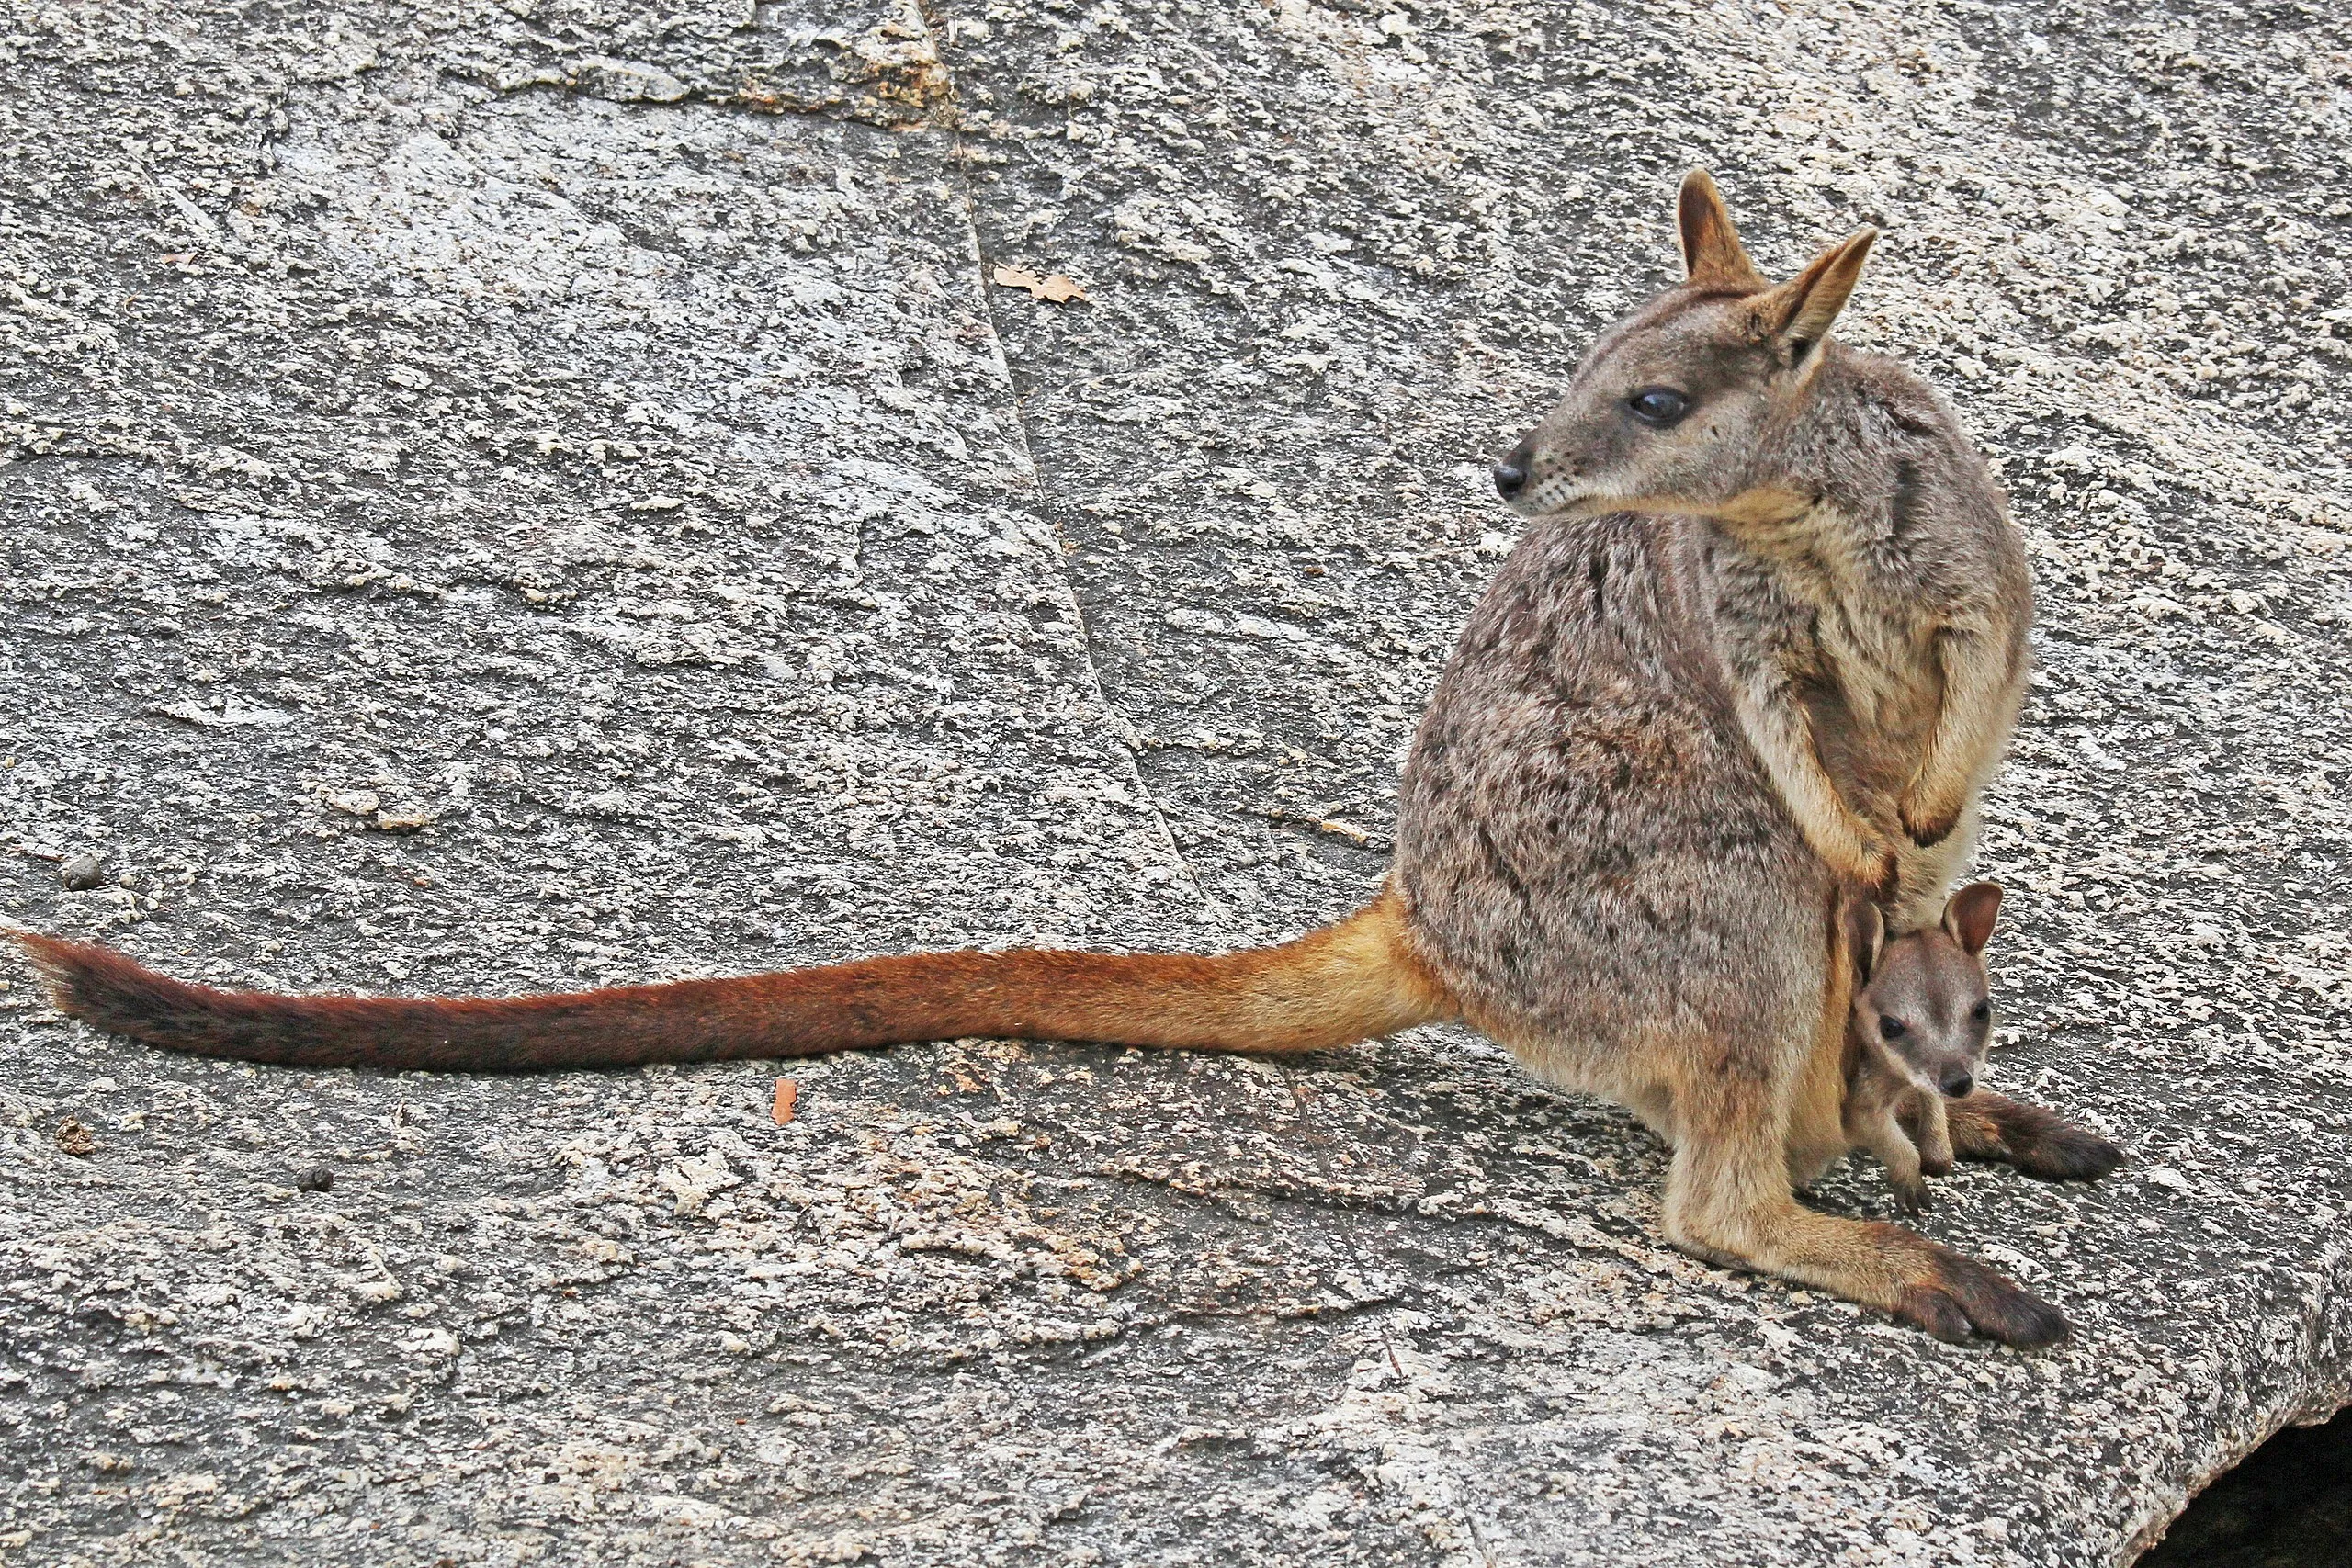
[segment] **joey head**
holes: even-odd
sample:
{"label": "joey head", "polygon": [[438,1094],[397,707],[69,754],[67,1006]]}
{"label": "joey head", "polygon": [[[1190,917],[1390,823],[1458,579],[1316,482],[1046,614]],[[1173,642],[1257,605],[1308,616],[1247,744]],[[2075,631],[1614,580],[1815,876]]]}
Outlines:
{"label": "joey head", "polygon": [[1853,1142],[1881,1157],[1902,1208],[1914,1213],[1928,1203],[1922,1175],[1943,1175],[1951,1168],[1952,1148],[1946,1106],[1974,1093],[1990,1040],[1992,1008],[1984,954],[1997,916],[2002,892],[1997,883],[1979,882],[1954,893],[1937,924],[1888,939],[1883,917],[1875,904],[1851,899],[1845,908],[1848,940],[1859,978],[1849,1018],[1846,1128]]}

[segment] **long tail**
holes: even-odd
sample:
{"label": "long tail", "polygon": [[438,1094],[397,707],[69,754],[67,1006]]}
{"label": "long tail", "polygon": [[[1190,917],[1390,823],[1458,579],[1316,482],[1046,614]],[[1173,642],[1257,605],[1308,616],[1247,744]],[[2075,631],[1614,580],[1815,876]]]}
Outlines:
{"label": "long tail", "polygon": [[1276,947],[1215,955],[1112,955],[1057,951],[914,954],[762,975],[506,998],[417,998],[229,992],[173,980],[105,947],[17,931],[62,1010],[105,1030],[176,1051],[292,1066],[492,1072],[631,1066],[647,1063],[798,1056],[898,1043],[982,1035],[1275,1054],[1304,1052],[1390,1032],[1454,1012],[1443,988],[1411,952],[1398,899],[1387,892],[1351,918]]}

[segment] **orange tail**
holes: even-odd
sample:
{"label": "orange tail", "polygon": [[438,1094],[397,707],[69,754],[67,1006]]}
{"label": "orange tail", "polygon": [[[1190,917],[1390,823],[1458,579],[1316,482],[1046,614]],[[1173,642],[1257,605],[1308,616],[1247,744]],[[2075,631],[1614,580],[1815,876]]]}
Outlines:
{"label": "orange tail", "polygon": [[748,976],[507,998],[363,998],[228,992],[170,979],[104,947],[17,932],[63,1011],[100,1028],[172,1050],[285,1065],[485,1072],[631,1066],[647,1063],[798,1056],[897,1043],[984,1035],[1275,1054],[1307,1051],[1396,1031],[1453,1011],[1443,991],[1410,952],[1397,899],[1388,892],[1350,919],[1277,947],[1217,955],[1112,955],[1055,951],[918,954]]}

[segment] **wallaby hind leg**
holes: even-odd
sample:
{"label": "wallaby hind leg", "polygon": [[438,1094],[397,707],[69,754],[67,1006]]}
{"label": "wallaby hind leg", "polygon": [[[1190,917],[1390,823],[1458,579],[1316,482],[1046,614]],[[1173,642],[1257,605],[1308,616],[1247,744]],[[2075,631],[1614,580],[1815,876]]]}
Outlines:
{"label": "wallaby hind leg", "polygon": [[1963,1341],[1972,1332],[2024,1348],[2051,1344],[2066,1335],[2066,1322],[2058,1311],[1988,1268],[1894,1224],[1843,1219],[1804,1208],[1793,1197],[1771,1084],[1722,1074],[1678,1100],[1679,1142],[1669,1174],[1664,1209],[1667,1235],[1678,1247],[1713,1262],[1781,1277],[1875,1307],[1949,1341]]}
{"label": "wallaby hind leg", "polygon": [[2047,1180],[2094,1180],[2108,1175],[2122,1162],[2123,1153],[2108,1140],[2068,1122],[2050,1111],[1981,1089],[1945,1106],[1952,1148],[1961,1158],[2008,1163],[2026,1175]]}

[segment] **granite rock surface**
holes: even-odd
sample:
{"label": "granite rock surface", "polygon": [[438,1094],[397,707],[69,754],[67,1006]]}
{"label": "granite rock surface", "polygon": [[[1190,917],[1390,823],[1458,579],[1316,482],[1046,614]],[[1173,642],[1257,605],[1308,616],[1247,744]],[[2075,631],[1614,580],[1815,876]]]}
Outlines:
{"label": "granite rock surface", "polygon": [[[1513,535],[1483,466],[1537,415],[1598,327],[1670,278],[1673,179],[1711,165],[1770,271],[1867,221],[1885,232],[1844,335],[1912,361],[1949,390],[2011,486],[2044,601],[2033,700],[1991,810],[1984,868],[2007,884],[1996,1085],[2063,1110],[2131,1151],[2116,1178],[2070,1190],[1965,1168],[1925,1225],[2062,1304],[2077,1334],[2046,1355],[1944,1347],[1839,1302],[1682,1258],[1657,1240],[1660,1147],[1618,1111],[1536,1085],[1484,1042],[1436,1030],[1287,1066],[966,1041],[807,1062],[503,1080],[266,1070],[165,1056],[67,1024],[0,965],[0,1561],[28,1563],[2106,1564],[2130,1561],[2201,1482],[2276,1429],[2352,1401],[2348,659],[2352,639],[2352,23],[2317,5],[1118,2],[249,4],[17,7],[0,58],[0,913],[222,985],[497,992],[764,968],[917,947],[1041,942],[1172,949],[1271,940],[1348,910],[1382,874],[1396,763],[1456,626]],[[1838,1213],[1889,1214],[1880,1173],[1858,1159],[1815,1195]],[[992,282],[1000,266],[1078,283],[1062,302]]]}

